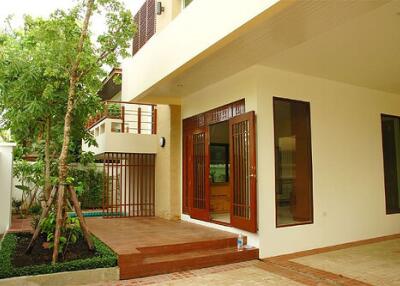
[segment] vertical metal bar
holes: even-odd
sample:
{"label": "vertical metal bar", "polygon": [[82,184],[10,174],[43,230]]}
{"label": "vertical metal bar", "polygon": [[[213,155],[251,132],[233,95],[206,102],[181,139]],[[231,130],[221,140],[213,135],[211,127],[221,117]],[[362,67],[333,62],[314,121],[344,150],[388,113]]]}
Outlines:
{"label": "vertical metal bar", "polygon": [[122,216],[122,212],[123,194],[123,158],[124,153],[120,153],[119,155],[120,159],[120,163],[119,165],[120,169],[119,180],[119,203],[118,201],[119,207],[119,212],[118,216],[120,217]]}
{"label": "vertical metal bar", "polygon": [[147,161],[147,155],[145,154],[143,154],[143,163],[142,167],[143,187],[142,185],[143,191],[144,211],[144,216],[147,216],[147,165],[146,167]]}
{"label": "vertical metal bar", "polygon": [[132,194],[133,185],[132,174],[133,174],[132,167],[132,154],[128,154],[128,170],[129,174],[128,179],[128,216],[131,216]]}
{"label": "vertical metal bar", "polygon": [[153,154],[152,169],[152,209],[153,207],[152,215],[155,216],[155,164],[156,156],[157,155]]}
{"label": "vertical metal bar", "polygon": [[133,154],[134,160],[133,170],[134,174],[134,216],[138,216],[138,205],[139,201],[138,186],[138,179],[137,162],[137,154]]}
{"label": "vertical metal bar", "polygon": [[141,107],[138,107],[137,118],[138,116],[137,120],[138,118],[137,123],[137,130],[138,134],[141,134],[141,124],[142,120]]}
{"label": "vertical metal bar", "polygon": [[106,211],[105,207],[106,197],[105,197],[107,192],[106,181],[106,157],[107,153],[104,153],[103,156],[103,197],[101,203],[102,201],[103,211],[103,217],[105,212]]}
{"label": "vertical metal bar", "polygon": [[152,134],[157,134],[157,110],[156,106],[153,106],[152,121]]}
{"label": "vertical metal bar", "polygon": [[122,122],[121,131],[123,133],[125,133],[125,106],[121,104],[121,118]]}

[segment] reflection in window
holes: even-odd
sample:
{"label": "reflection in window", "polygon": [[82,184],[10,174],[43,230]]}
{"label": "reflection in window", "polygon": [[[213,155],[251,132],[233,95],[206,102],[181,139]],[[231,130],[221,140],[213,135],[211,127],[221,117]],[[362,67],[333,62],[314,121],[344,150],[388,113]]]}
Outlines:
{"label": "reflection in window", "polygon": [[310,128],[310,118],[309,103],[282,99],[274,98],[275,154],[276,196],[276,216],[277,226],[281,226],[307,223],[311,223],[313,210],[312,201],[312,166],[311,151]]}
{"label": "reflection in window", "polygon": [[383,146],[384,168],[385,187],[386,209],[386,214],[400,213],[400,118],[386,115],[382,115],[382,132]]}
{"label": "reflection in window", "polygon": [[211,183],[222,183],[229,182],[229,144],[216,144],[210,143],[210,171]]}
{"label": "reflection in window", "polygon": [[230,169],[229,150],[229,122],[227,121],[209,125],[210,159],[210,215],[212,220],[230,224],[230,205],[231,203],[230,186],[229,182],[230,178],[229,173]]}

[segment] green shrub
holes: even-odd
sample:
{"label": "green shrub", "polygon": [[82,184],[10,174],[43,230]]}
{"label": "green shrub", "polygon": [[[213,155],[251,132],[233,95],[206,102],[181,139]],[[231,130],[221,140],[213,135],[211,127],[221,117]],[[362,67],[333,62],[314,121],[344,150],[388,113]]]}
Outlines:
{"label": "green shrub", "polygon": [[121,114],[121,108],[119,104],[111,104],[107,105],[108,116],[112,118],[120,118]]}
{"label": "green shrub", "polygon": [[42,208],[40,204],[41,203],[34,203],[29,209],[29,213],[32,215],[37,215],[41,214]]}
{"label": "green shrub", "polygon": [[80,169],[73,169],[69,170],[69,177],[73,178],[73,184],[77,192],[78,198],[81,203],[81,208],[84,209],[102,208],[103,190],[103,173],[98,171],[94,168],[82,168]]}
{"label": "green shrub", "polygon": [[92,258],[79,259],[71,261],[57,263],[56,265],[46,264],[36,265],[32,266],[16,267],[12,265],[12,257],[14,253],[17,241],[17,234],[5,234],[0,250],[0,279],[19,276],[23,276],[45,274],[68,271],[73,271],[89,269],[115,267],[117,264],[117,255],[96,237],[92,237],[96,251],[95,256],[91,257]]}

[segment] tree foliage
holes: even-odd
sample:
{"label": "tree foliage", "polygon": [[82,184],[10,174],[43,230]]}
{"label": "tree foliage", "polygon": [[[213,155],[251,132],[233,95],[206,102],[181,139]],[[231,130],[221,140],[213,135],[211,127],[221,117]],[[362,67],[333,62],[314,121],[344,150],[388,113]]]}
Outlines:
{"label": "tree foliage", "polygon": [[[99,109],[99,100],[97,93],[105,75],[104,66],[117,66],[119,59],[128,55],[128,48],[135,31],[132,14],[117,0],[81,0],[74,8],[65,11],[57,10],[46,19],[26,16],[24,30],[13,30],[0,34],[0,112],[3,117],[5,127],[10,129],[16,141],[25,147],[41,145],[46,161],[46,177],[49,178],[50,158],[57,156],[58,186],[54,187],[57,193],[50,192],[48,201],[51,205],[55,196],[57,197],[56,220],[54,243],[53,262],[57,261],[60,239],[60,231],[66,225],[65,216],[66,207],[65,201],[71,199],[76,210],[81,208],[74,200],[76,194],[67,184],[68,166],[72,156],[79,147],[82,138],[93,145],[93,140],[84,127],[88,117]],[[105,18],[106,30],[94,39],[90,20],[95,13]],[[89,246],[88,232],[82,217],[78,215],[82,229]],[[50,206],[43,208],[42,219],[47,216]],[[33,238],[32,243],[40,229],[40,222]]]}

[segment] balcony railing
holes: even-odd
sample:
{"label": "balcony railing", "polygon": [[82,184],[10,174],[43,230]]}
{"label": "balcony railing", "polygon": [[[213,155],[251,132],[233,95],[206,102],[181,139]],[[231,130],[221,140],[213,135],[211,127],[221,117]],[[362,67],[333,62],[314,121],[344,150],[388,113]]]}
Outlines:
{"label": "balcony railing", "polygon": [[[104,110],[88,120],[87,128],[91,129],[97,125],[102,121],[106,119],[114,119],[111,123],[111,132],[118,133],[145,134],[156,134],[157,126],[157,110],[155,105],[143,104],[137,104],[128,102],[114,101],[104,101]],[[96,132],[98,128],[93,131]]]}

